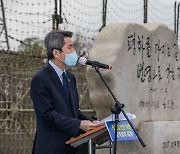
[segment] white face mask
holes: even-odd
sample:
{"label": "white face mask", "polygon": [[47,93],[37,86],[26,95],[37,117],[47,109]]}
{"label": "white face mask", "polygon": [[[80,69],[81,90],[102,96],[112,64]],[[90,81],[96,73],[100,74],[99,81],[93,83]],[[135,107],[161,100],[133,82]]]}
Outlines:
{"label": "white face mask", "polygon": [[[76,51],[72,51],[74,52],[64,54],[65,56],[65,57],[63,62],[68,66],[75,66],[77,62],[78,58]],[[58,58],[61,62],[62,60]]]}

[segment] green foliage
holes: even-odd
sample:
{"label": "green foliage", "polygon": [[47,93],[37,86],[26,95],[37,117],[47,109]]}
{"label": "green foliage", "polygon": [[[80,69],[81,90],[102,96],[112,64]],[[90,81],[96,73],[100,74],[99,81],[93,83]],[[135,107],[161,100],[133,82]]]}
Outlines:
{"label": "green foliage", "polygon": [[32,38],[27,38],[23,41],[22,42],[19,46],[18,49],[18,51],[20,51],[28,53],[37,54],[41,54],[43,50],[44,46],[42,45],[44,44],[42,39],[41,41],[38,37],[30,37]]}

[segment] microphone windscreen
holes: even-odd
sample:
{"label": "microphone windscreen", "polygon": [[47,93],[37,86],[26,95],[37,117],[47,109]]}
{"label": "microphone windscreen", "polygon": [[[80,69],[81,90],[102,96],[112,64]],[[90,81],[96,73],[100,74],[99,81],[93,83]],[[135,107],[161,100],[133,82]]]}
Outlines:
{"label": "microphone windscreen", "polygon": [[87,59],[84,57],[80,57],[78,61],[80,65],[81,64],[82,65],[86,65]]}

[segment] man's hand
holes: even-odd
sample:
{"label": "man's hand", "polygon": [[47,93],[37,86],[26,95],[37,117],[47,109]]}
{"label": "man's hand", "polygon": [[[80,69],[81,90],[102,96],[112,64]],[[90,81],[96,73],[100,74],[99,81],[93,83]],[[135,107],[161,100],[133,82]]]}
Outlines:
{"label": "man's hand", "polygon": [[89,121],[90,120],[82,120],[80,124],[80,129],[81,129],[86,132],[90,131],[91,130],[96,127],[100,126],[98,123]]}

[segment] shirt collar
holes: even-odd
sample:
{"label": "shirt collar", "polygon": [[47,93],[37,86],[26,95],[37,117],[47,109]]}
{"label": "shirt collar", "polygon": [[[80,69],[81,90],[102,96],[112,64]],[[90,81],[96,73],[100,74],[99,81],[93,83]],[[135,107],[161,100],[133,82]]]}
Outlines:
{"label": "shirt collar", "polygon": [[65,71],[62,70],[58,67],[50,60],[49,59],[49,63],[53,68],[57,74],[60,79],[62,74],[62,73],[66,71],[64,70]]}

